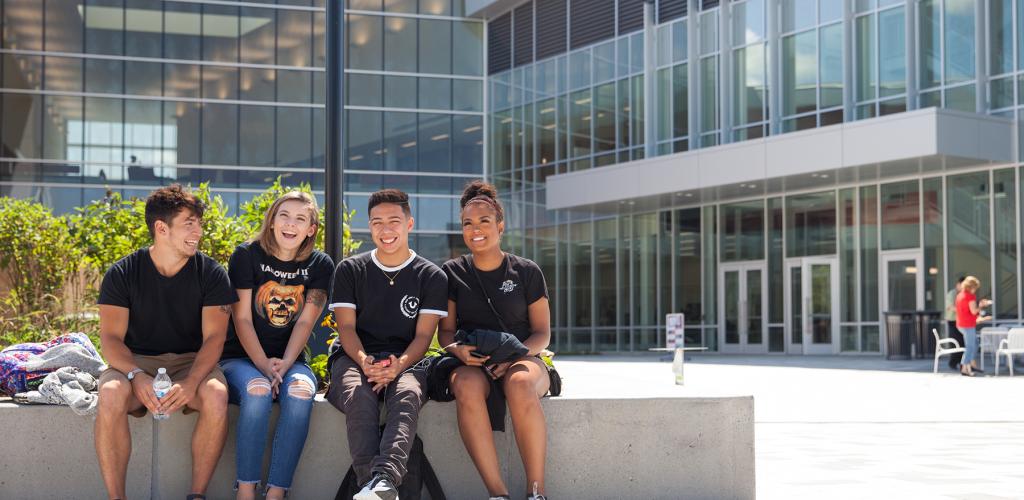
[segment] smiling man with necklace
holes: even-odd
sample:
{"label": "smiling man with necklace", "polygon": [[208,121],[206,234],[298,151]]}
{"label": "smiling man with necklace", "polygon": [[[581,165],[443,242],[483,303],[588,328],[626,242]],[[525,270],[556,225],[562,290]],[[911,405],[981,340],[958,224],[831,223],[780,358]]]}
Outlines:
{"label": "smiling man with necklace", "polygon": [[[331,385],[326,399],[345,414],[349,445],[357,480],[365,486],[354,498],[358,500],[394,500],[406,470],[406,464],[415,434],[419,411],[426,400],[425,373],[415,366],[424,356],[440,319],[447,316],[447,278],[438,266],[419,256],[408,247],[408,236],[414,224],[407,194],[395,189],[387,189],[371,194],[368,205],[369,225],[375,249],[342,261],[336,268],[329,307],[338,325],[340,349],[332,353],[328,363],[331,370]],[[379,432],[379,401],[382,396],[387,410],[383,436]]]}

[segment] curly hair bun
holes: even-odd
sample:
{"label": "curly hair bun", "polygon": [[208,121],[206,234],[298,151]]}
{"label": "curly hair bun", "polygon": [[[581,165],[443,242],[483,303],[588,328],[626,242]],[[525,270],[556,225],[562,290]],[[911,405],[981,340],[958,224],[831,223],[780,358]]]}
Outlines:
{"label": "curly hair bun", "polygon": [[466,186],[460,200],[460,207],[464,207],[471,200],[477,197],[482,196],[489,198],[492,200],[497,201],[498,194],[495,186],[482,180],[474,180],[469,183]]}

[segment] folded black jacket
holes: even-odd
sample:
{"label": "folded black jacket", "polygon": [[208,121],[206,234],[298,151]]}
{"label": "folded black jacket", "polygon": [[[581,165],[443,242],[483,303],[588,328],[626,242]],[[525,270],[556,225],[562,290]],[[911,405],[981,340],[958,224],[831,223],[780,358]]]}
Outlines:
{"label": "folded black jacket", "polygon": [[490,357],[487,364],[492,365],[519,358],[524,356],[530,351],[517,337],[509,333],[483,329],[477,329],[472,331],[458,330],[455,335],[455,341],[460,344],[476,346],[475,352]]}

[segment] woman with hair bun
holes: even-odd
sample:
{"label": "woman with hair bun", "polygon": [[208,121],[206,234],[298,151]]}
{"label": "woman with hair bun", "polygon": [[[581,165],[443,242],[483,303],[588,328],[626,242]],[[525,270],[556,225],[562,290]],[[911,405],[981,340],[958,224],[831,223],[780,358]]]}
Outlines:
{"label": "woman with hair bun", "polygon": [[[539,400],[548,392],[550,381],[546,365],[538,355],[548,347],[550,339],[550,313],[545,280],[541,269],[530,260],[502,251],[500,244],[505,227],[503,209],[493,185],[477,180],[467,184],[460,201],[463,238],[471,253],[448,261],[442,266],[449,279],[448,316],[440,321],[439,340],[446,350],[465,364],[452,371],[449,382],[456,401],[460,434],[492,500],[511,498],[502,478],[493,436],[487,401],[493,391],[503,391],[511,416],[517,442],[526,473],[528,500],[545,500],[546,421]],[[529,349],[526,355],[503,363],[489,364],[489,357],[474,353],[475,347],[454,342],[456,330],[490,330],[512,334]]]}

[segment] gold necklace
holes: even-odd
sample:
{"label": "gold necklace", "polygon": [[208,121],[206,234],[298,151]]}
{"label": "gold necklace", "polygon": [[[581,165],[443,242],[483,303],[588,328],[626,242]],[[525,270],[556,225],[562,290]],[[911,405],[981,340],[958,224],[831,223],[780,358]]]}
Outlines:
{"label": "gold necklace", "polygon": [[392,286],[394,285],[394,281],[395,279],[402,270],[404,270],[404,267],[400,269],[393,275],[395,276],[388,275],[381,267],[381,271],[389,280],[389,285]]}

